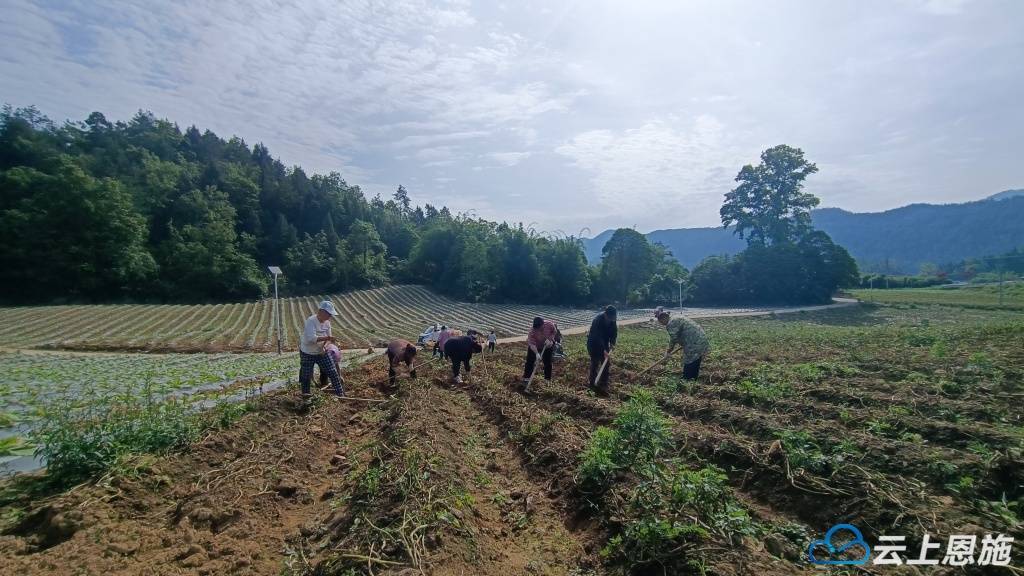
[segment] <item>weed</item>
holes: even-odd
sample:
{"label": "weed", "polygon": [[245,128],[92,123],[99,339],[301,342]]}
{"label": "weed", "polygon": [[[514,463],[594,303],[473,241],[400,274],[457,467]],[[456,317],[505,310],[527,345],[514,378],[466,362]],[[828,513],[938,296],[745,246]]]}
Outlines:
{"label": "weed", "polygon": [[827,476],[837,471],[841,466],[843,462],[857,454],[858,450],[852,442],[844,441],[829,448],[823,448],[807,431],[799,430],[785,430],[776,433],[782,444],[790,466],[792,470],[805,470],[815,474]]}
{"label": "weed", "polygon": [[619,463],[624,466],[651,462],[665,449],[670,439],[668,419],[659,409],[653,396],[647,390],[640,390],[622,407],[614,422],[618,435]]}
{"label": "weed", "polygon": [[930,348],[930,353],[932,357],[939,359],[943,359],[949,356],[949,347],[947,343],[943,340],[937,340]]}
{"label": "weed", "polygon": [[607,427],[599,427],[594,432],[589,443],[583,453],[577,476],[579,484],[584,491],[601,493],[608,489],[612,480],[620,467],[617,458],[619,442],[619,436],[617,432]]}
{"label": "weed", "polygon": [[737,390],[749,399],[756,403],[770,403],[790,395],[792,390],[784,375],[778,367],[770,364],[763,364],[757,368],[751,376],[740,381],[737,385]]}

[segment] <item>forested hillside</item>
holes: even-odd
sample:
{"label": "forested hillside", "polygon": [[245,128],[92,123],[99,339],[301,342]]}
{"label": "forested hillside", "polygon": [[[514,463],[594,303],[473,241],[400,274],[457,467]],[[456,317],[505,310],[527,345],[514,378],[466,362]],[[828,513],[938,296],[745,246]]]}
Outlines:
{"label": "forested hillside", "polygon": [[36,110],[5,107],[0,115],[0,300],[7,302],[112,301],[124,300],[197,302],[250,300],[266,294],[269,280],[265,265],[283,266],[285,294],[325,293],[397,282],[425,283],[444,293],[463,300],[586,303],[592,298],[591,276],[578,239],[546,239],[516,226],[453,215],[447,208],[413,204],[409,193],[400,185],[392,197],[367,199],[358,186],[348,184],[339,173],[312,176],[297,166],[286,166],[261,144],[251,146],[239,138],[225,139],[192,126],[183,131],[175,124],[142,111],[126,122],[112,122],[96,111],[83,122],[54,123]]}

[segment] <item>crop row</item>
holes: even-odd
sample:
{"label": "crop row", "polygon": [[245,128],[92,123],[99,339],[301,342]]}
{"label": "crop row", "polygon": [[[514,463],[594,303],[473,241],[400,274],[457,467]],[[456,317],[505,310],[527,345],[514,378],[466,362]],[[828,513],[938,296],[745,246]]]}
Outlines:
{"label": "crop row", "polygon": [[[263,300],[258,302],[208,305],[118,305],[26,307],[0,309],[0,347],[44,347],[85,350],[207,351],[251,350],[264,351],[277,348],[273,300]],[[280,300],[282,343],[285,349],[295,350],[303,322],[322,300],[330,299],[340,312],[334,321],[334,333],[348,347],[377,346],[393,337],[415,338],[428,324],[439,323],[463,329],[494,330],[501,336],[526,333],[532,316],[541,315],[553,319],[564,327],[585,325],[593,315],[593,310],[546,306],[480,304],[461,303],[438,295],[420,286],[395,286],[352,292],[339,295],[294,297]],[[623,319],[642,312],[622,311]]]}

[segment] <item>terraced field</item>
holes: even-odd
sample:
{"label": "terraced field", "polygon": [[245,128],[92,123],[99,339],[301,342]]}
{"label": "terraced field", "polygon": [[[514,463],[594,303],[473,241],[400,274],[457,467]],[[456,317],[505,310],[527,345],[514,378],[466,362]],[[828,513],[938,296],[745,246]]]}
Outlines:
{"label": "terraced field", "polygon": [[567,337],[568,358],[557,365],[552,382],[537,382],[531,395],[517,392],[525,345],[507,344],[476,360],[467,386],[448,385],[448,368],[439,361],[422,366],[418,380],[403,378],[398,392],[379,391],[387,372],[381,360],[346,371],[351,395],[376,402],[325,400],[309,414],[298,413],[288,392],[269,396],[263,408],[181,454],[146,459],[127,474],[47,500],[0,503],[0,518],[20,518],[0,541],[15,573],[32,575],[78,568],[87,573],[420,574],[763,574],[820,573],[805,560],[806,545],[836,522],[854,523],[872,543],[881,534],[907,535],[907,555],[916,554],[923,533],[944,541],[951,533],[1024,535],[1024,431],[1020,399],[1024,393],[1024,318],[1020,313],[942,306],[861,306],[802,314],[703,320],[714,347],[696,384],[682,382],[676,365],[640,374],[661,356],[667,341],[663,330],[649,323],[622,329],[608,398],[595,397],[584,386],[587,363],[582,335]]}
{"label": "terraced field", "polygon": [[[171,352],[276,351],[272,299],[249,303],[206,305],[112,305],[0,308],[0,347],[48,347],[72,350],[164,351]],[[394,286],[335,295],[300,297],[281,299],[283,343],[286,350],[297,349],[296,338],[304,321],[321,300],[330,299],[341,313],[334,321],[334,331],[347,347],[379,346],[394,337],[416,338],[427,325],[437,322],[462,329],[496,330],[499,336],[519,335],[527,331],[531,319],[539,314],[554,320],[564,327],[587,325],[594,314],[592,310],[544,306],[477,304],[458,302],[433,293],[420,286]],[[622,310],[620,317],[625,319],[645,314],[641,311]]]}

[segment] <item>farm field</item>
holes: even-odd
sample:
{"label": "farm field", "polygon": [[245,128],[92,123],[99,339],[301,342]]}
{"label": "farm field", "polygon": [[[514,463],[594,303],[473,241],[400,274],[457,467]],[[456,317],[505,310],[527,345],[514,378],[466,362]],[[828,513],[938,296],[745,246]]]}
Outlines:
{"label": "farm field", "polygon": [[427,574],[662,574],[817,573],[801,556],[808,543],[838,521],[858,525],[870,542],[880,534],[906,534],[910,551],[926,532],[939,540],[958,533],[1004,533],[1024,538],[1021,516],[1024,503],[1024,432],[1020,399],[1024,393],[1024,316],[1018,312],[919,304],[868,305],[782,316],[702,319],[714,347],[696,384],[681,382],[676,365],[638,375],[662,355],[668,338],[651,322],[621,329],[611,397],[597,398],[584,388],[587,366],[582,335],[566,338],[567,359],[557,365],[553,382],[538,381],[528,396],[514,389],[521,375],[524,344],[509,344],[475,361],[471,379],[463,388],[447,385],[447,368],[438,361],[421,367],[419,380],[402,379],[398,392],[380,391],[387,369],[379,358],[345,372],[351,396],[383,402],[322,400],[308,415],[295,410],[293,390],[272,394],[228,428],[206,434],[185,453],[135,457],[96,483],[46,498],[30,498],[11,484],[0,490],[0,555],[10,559],[10,573],[39,574],[77,570],[84,573]]}
{"label": "farm field", "polygon": [[[273,301],[269,299],[257,302],[208,305],[100,305],[0,308],[0,348],[27,348],[46,347],[73,350],[152,351],[177,352],[276,351],[276,338],[273,323]],[[461,329],[495,330],[502,337],[525,333],[533,316],[541,314],[565,327],[588,325],[595,311],[547,306],[476,304],[458,302],[436,294],[420,286],[395,286],[346,293],[341,295],[286,298],[281,299],[283,343],[285,350],[297,350],[297,335],[304,321],[324,298],[332,300],[341,314],[334,322],[336,335],[348,347],[382,346],[393,337],[416,338],[428,324],[437,322]],[[622,310],[619,318],[626,319],[647,313],[642,311]]]}
{"label": "farm field", "polygon": [[893,289],[874,289],[852,290],[853,295],[862,300],[882,303],[931,304],[1016,310],[1024,310],[1024,284],[1017,282],[1007,282],[1003,287],[1003,298],[1000,304],[999,286],[993,285],[980,285],[976,286]]}
{"label": "farm field", "polygon": [[236,354],[74,354],[55,352],[37,353],[0,353],[0,377],[4,383],[0,390],[0,470],[33,467],[32,446],[24,438],[36,421],[55,418],[58,413],[99,411],[113,403],[154,403],[169,397],[214,397],[231,392],[241,384],[255,387],[295,377],[294,359],[273,354],[240,355]]}

